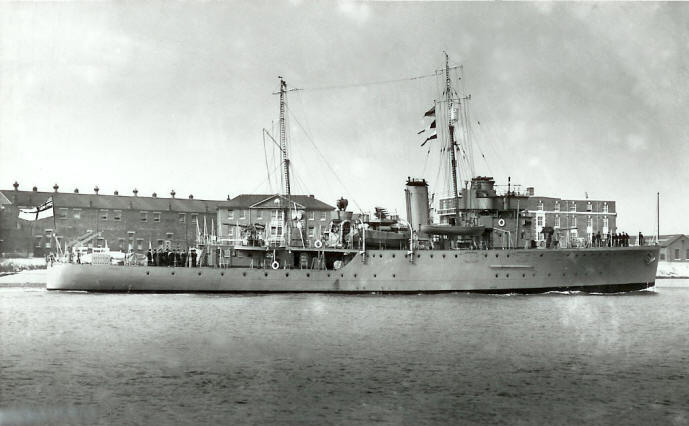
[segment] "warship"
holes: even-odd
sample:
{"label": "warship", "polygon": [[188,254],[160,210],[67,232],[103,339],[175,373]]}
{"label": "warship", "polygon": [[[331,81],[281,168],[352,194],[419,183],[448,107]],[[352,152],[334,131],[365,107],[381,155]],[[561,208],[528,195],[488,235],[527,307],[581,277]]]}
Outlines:
{"label": "warship", "polygon": [[282,192],[280,238],[270,240],[257,237],[263,230],[250,226],[242,240],[231,242],[205,237],[199,239],[197,248],[204,256],[206,267],[151,267],[149,263],[116,265],[106,258],[88,265],[61,261],[48,269],[47,290],[110,292],[217,292],[428,293],[445,292],[534,293],[552,291],[621,292],[646,289],[654,285],[659,250],[657,246],[614,247],[576,243],[567,239],[568,230],[543,226],[537,236],[522,231],[531,224],[529,214],[521,209],[530,195],[509,189],[504,193],[497,193],[492,177],[474,176],[461,188],[458,183],[458,156],[467,154],[456,135],[467,134],[461,127],[467,124],[461,108],[471,97],[461,97],[453,87],[449,59],[445,53],[444,68],[437,73],[444,83],[442,94],[425,116],[432,120],[427,129],[429,135],[422,145],[435,143],[442,152],[449,178],[449,193],[434,210],[426,179],[408,178],[405,186],[406,220],[388,215],[384,209],[377,209],[375,217],[347,211],[347,200],[339,199],[333,221],[312,241],[304,238],[303,214],[290,201],[289,162],[285,124],[287,88],[284,79],[280,78],[280,141],[275,141],[281,152]]}

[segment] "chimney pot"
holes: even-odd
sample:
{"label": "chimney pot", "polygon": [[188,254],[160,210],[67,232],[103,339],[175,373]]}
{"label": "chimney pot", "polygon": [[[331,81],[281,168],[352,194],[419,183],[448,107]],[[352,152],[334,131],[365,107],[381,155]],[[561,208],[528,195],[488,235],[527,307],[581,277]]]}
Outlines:
{"label": "chimney pot", "polygon": [[120,194],[119,193],[118,190],[115,190],[114,192],[114,196],[115,194],[116,196]]}
{"label": "chimney pot", "polygon": [[171,197],[174,198],[175,198],[176,193],[174,189],[172,189],[170,193]]}
{"label": "chimney pot", "polygon": [[99,187],[96,185],[94,188],[94,192],[95,192],[97,196],[99,192]]}
{"label": "chimney pot", "polygon": [[74,191],[74,193],[79,193],[79,189],[77,188],[75,188]]}
{"label": "chimney pot", "polygon": [[59,186],[56,182],[53,187],[55,193],[56,192],[57,194],[59,187]]}
{"label": "chimney pot", "polygon": [[35,186],[33,186],[32,190],[33,192],[37,192],[37,187]]}
{"label": "chimney pot", "polygon": [[18,190],[19,185],[17,181],[15,181],[13,185],[15,191],[19,191]]}
{"label": "chimney pot", "polygon": [[134,196],[138,196],[138,189],[134,188],[133,191]]}
{"label": "chimney pot", "polygon": [[153,192],[152,195],[153,198],[157,198],[157,193],[155,192]]}
{"label": "chimney pot", "polygon": [[189,198],[189,199],[193,199],[194,198],[192,193],[191,195],[190,193]]}

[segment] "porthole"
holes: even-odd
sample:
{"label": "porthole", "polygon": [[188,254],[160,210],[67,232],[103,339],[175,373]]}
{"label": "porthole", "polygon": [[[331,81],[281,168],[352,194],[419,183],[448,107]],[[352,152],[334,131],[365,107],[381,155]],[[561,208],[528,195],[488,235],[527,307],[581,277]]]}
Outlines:
{"label": "porthole", "polygon": [[392,258],[395,258],[397,256],[394,254],[392,254]]}
{"label": "porthole", "polygon": [[285,273],[285,277],[289,277],[289,273]]}
{"label": "porthole", "polygon": [[487,254],[484,254],[484,257],[487,258]]}
{"label": "porthole", "polygon": [[506,277],[509,278],[509,274],[510,273],[506,274]]}
{"label": "porthole", "polygon": [[198,275],[200,276],[203,274],[200,272],[198,272]]}
{"label": "porthole", "polygon": [[344,276],[344,274],[341,274],[341,278],[345,277]]}
{"label": "porthole", "polygon": [[242,275],[245,276],[247,275],[246,272],[243,272]]}
{"label": "porthole", "polygon": [[433,258],[433,254],[430,254],[430,258]]}
{"label": "porthole", "polygon": [[543,254],[540,254],[539,257],[543,257]]}
{"label": "porthole", "polygon": [[175,274],[174,270],[172,273],[171,271],[171,275],[175,275]]}
{"label": "porthole", "polygon": [[378,276],[375,274],[373,274],[373,277],[375,278]]}
{"label": "porthole", "polygon": [[150,275],[150,272],[148,271],[146,271],[146,275]]}
{"label": "porthole", "polygon": [[421,258],[421,255],[419,254],[418,253],[417,258]]}
{"label": "porthole", "polygon": [[264,274],[265,277],[268,277],[268,273],[266,271]]}
{"label": "porthole", "polygon": [[219,275],[224,276],[224,272],[220,272],[222,273]]}
{"label": "porthole", "polygon": [[508,254],[505,256],[508,258],[511,256]]}
{"label": "porthole", "polygon": [[551,275],[551,273],[548,273],[547,276],[550,277]]}
{"label": "porthole", "polygon": [[353,275],[355,279],[357,276],[357,274],[356,274]]}
{"label": "porthole", "polygon": [[441,257],[446,258],[446,255],[444,254],[441,255],[443,256]]}
{"label": "porthole", "polygon": [[310,277],[310,273],[306,273],[306,277]]}
{"label": "porthole", "polygon": [[453,256],[456,258],[458,258],[458,255],[456,254]]}
{"label": "porthole", "polygon": [[532,276],[535,277],[536,275],[536,273],[532,273]]}
{"label": "porthole", "polygon": [[329,273],[328,272],[327,277],[330,277],[332,275]]}
{"label": "porthole", "polygon": [[383,254],[379,254],[379,257],[382,258],[383,256]]}
{"label": "porthole", "polygon": [[499,256],[499,254],[496,253],[495,256],[497,259]]}
{"label": "porthole", "polygon": [[562,273],[562,276],[564,277],[567,275],[564,273]]}
{"label": "porthole", "polygon": [[500,274],[495,274],[495,277],[498,278],[498,275]]}
{"label": "porthole", "polygon": [[396,276],[396,274],[392,274],[392,277],[395,278]]}

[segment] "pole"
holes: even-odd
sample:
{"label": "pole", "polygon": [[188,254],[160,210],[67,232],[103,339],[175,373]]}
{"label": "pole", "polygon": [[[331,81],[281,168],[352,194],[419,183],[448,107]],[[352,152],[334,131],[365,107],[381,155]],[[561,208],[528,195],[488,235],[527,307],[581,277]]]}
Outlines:
{"label": "pole", "polygon": [[449,131],[450,147],[450,162],[452,181],[453,198],[455,210],[455,224],[459,225],[460,217],[457,182],[457,164],[455,152],[454,127],[452,117],[453,106],[451,102],[451,82],[449,72],[449,57],[445,51],[445,69],[446,83],[445,96],[447,103],[447,115]]}
{"label": "pole", "polygon": [[657,229],[656,238],[657,244],[659,244],[660,226],[660,203],[659,192],[657,192]]}

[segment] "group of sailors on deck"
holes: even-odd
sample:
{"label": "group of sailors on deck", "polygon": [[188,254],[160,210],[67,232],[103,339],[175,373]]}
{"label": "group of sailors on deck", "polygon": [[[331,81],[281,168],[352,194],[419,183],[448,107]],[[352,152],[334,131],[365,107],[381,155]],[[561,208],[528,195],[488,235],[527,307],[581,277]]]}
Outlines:
{"label": "group of sailors on deck", "polygon": [[189,254],[187,251],[182,251],[179,249],[172,250],[168,248],[162,248],[160,249],[149,249],[146,254],[146,257],[148,266],[160,266],[183,267],[187,266],[190,267],[197,267],[197,254],[196,249],[191,249]]}
{"label": "group of sailors on deck", "polygon": [[[627,233],[623,232],[617,233],[609,233],[601,235],[600,231],[592,236],[592,247],[629,247],[630,237]],[[643,246],[643,235],[639,232],[639,240],[638,244]]]}

